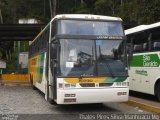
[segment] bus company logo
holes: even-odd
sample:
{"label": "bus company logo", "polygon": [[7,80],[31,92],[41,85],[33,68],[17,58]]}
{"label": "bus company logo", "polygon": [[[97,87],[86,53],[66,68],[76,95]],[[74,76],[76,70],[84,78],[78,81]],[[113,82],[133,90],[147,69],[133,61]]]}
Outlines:
{"label": "bus company logo", "polygon": [[86,83],[93,82],[93,79],[87,78],[79,78],[79,82],[82,83]]}
{"label": "bus company logo", "polygon": [[148,75],[147,71],[141,70],[136,70],[135,73],[141,75],[148,76]]}
{"label": "bus company logo", "polygon": [[109,36],[98,36],[97,39],[109,39]]}
{"label": "bus company logo", "polygon": [[159,63],[155,61],[153,61],[151,60],[151,56],[147,55],[143,55],[143,66],[146,67],[158,67],[159,65]]}
{"label": "bus company logo", "polygon": [[123,37],[119,36],[105,36],[101,35],[103,36],[98,36],[97,39],[123,39]]}

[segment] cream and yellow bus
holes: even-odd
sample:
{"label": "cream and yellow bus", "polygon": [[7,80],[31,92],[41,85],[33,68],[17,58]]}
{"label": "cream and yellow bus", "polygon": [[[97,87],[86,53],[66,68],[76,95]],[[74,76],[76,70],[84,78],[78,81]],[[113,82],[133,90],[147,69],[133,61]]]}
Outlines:
{"label": "cream and yellow bus", "polygon": [[128,83],[127,57],[125,45],[126,41],[121,19],[117,17],[112,17],[95,15],[75,14],[64,14],[55,16],[49,23],[38,35],[33,41],[30,45],[29,58],[29,72],[32,85],[42,91],[45,95],[46,100],[52,103],[61,104],[72,104],[93,103],[116,102],[128,101],[128,94],[129,90]]}
{"label": "cream and yellow bus", "polygon": [[128,42],[129,43],[132,45],[133,51],[133,57],[131,61],[129,73],[130,83],[130,90],[136,91],[149,94],[156,95],[159,101],[160,99],[160,22],[156,23],[148,25],[144,25],[138,26],[124,31],[127,36]]}

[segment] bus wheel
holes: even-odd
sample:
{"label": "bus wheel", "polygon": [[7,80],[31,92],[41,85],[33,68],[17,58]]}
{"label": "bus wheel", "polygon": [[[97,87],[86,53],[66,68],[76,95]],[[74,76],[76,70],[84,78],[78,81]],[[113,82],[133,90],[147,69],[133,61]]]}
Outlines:
{"label": "bus wheel", "polygon": [[159,101],[160,101],[160,83],[159,81],[157,87],[156,91],[156,95]]}
{"label": "bus wheel", "polygon": [[36,90],[36,88],[33,83],[33,77],[30,73],[30,80],[31,86],[33,90]]}
{"label": "bus wheel", "polygon": [[55,105],[56,107],[57,104],[54,100],[50,99],[48,101],[51,105]]}

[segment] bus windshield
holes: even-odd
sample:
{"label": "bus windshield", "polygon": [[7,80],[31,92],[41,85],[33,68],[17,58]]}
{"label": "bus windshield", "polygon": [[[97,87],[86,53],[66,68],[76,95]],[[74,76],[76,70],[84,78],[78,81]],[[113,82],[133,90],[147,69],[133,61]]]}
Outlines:
{"label": "bus windshield", "polygon": [[60,20],[58,24],[58,34],[61,35],[97,35],[114,36],[124,36],[124,35],[121,22],[115,21],[91,21],[87,20],[89,21],[79,20]]}
{"label": "bus windshield", "polygon": [[127,71],[125,70],[124,59],[124,51],[123,51],[121,46],[122,40],[84,40],[66,39],[60,39],[60,76],[68,77],[72,77],[91,76],[113,76],[111,77],[118,76],[125,76],[127,75]]}

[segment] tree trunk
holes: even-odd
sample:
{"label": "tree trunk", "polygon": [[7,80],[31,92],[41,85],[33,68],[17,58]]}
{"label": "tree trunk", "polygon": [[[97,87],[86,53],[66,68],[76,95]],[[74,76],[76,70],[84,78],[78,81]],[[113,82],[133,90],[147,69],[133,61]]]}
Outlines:
{"label": "tree trunk", "polygon": [[52,0],[49,0],[50,11],[50,15],[51,19],[53,17],[52,14],[53,16],[52,4]]}
{"label": "tree trunk", "polygon": [[1,9],[0,10],[0,16],[1,24],[3,24],[3,19]]}
{"label": "tree trunk", "polygon": [[50,10],[51,18],[53,18],[56,14],[56,9],[57,1],[55,0],[49,0]]}
{"label": "tree trunk", "polygon": [[56,7],[57,1],[55,0],[53,0],[53,18],[56,14]]}

